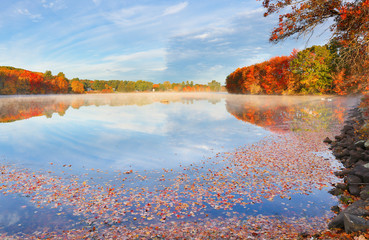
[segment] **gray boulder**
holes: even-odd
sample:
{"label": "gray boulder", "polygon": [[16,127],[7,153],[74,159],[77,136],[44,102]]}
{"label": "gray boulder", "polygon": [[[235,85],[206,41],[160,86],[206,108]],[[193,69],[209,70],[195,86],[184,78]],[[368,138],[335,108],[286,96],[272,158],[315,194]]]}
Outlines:
{"label": "gray boulder", "polygon": [[361,189],[360,196],[361,199],[364,200],[369,199],[369,186],[365,186],[365,187]]}
{"label": "gray boulder", "polygon": [[360,190],[359,186],[355,184],[356,185],[349,185],[349,188],[348,189],[350,193],[351,194],[355,196],[359,196],[361,191]]}
{"label": "gray boulder", "polygon": [[357,184],[362,183],[362,181],[360,177],[356,175],[350,175],[352,174],[348,175],[345,178],[345,182],[350,185],[351,184]]}
{"label": "gray boulder", "polygon": [[355,146],[360,148],[365,149],[365,142],[367,141],[363,140],[362,140],[355,142]]}
{"label": "gray boulder", "polygon": [[334,172],[334,176],[335,175],[338,177],[343,177],[348,174],[351,173],[351,169],[345,169],[340,171]]}
{"label": "gray boulder", "polygon": [[353,168],[351,172],[353,175],[357,176],[362,179],[362,182],[367,183],[369,183],[369,169],[367,164],[363,165],[358,165]]}
{"label": "gray boulder", "polygon": [[343,212],[359,216],[369,216],[369,211],[364,208],[369,205],[369,201],[357,200],[346,208]]}
{"label": "gray boulder", "polygon": [[338,214],[334,219],[329,222],[328,227],[329,229],[340,228],[344,228],[344,216],[342,212]]}
{"label": "gray boulder", "polygon": [[344,218],[344,214],[348,214],[358,216],[369,216],[369,211],[364,208],[369,205],[369,201],[357,200],[359,201],[356,201],[350,205],[345,209],[338,214],[328,225],[328,226],[330,229],[335,228],[343,228],[345,227]]}
{"label": "gray boulder", "polygon": [[346,233],[350,233],[360,231],[366,231],[368,228],[369,230],[369,221],[357,216],[351,214],[345,213],[343,214],[344,228]]}

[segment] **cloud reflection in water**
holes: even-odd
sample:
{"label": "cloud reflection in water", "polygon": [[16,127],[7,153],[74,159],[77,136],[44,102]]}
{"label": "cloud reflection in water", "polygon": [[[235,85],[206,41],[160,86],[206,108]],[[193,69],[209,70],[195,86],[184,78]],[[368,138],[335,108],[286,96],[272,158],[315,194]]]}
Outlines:
{"label": "cloud reflection in water", "polygon": [[[8,138],[0,138],[0,149],[9,162],[17,162],[43,169],[49,163],[71,164],[75,167],[82,168],[96,168],[104,170],[132,169],[155,169],[164,167],[174,168],[180,164],[189,164],[200,160],[211,155],[215,152],[230,150],[237,146],[256,141],[269,132],[262,128],[238,121],[225,110],[225,94],[192,95],[180,94],[124,94],[109,96],[105,95],[32,97],[26,97],[21,99],[2,98],[3,120],[11,119],[10,123],[0,124],[0,131]],[[10,110],[11,114],[6,115],[5,106],[13,106]],[[169,99],[170,104],[161,104],[162,99]],[[36,113],[37,117],[32,117],[32,112]],[[17,113],[19,118],[24,120],[18,122]]]}

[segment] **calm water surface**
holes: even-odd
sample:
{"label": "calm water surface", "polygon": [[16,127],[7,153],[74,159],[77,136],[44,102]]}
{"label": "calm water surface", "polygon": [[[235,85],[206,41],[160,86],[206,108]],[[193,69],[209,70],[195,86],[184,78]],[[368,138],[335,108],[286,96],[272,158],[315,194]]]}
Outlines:
{"label": "calm water surface", "polygon": [[[257,141],[270,132],[262,127],[238,120],[226,111],[226,95],[214,95],[197,99],[186,95],[180,96],[149,96],[139,95],[106,96],[101,95],[74,97],[67,97],[56,96],[46,97],[4,98],[0,99],[1,111],[4,120],[0,125],[0,151],[5,161],[20,163],[36,169],[45,167],[49,163],[72,164],[76,170],[86,167],[104,170],[149,169],[173,168],[181,164],[189,164],[210,156],[215,152],[228,151],[235,147]],[[12,121],[6,122],[10,117]]]}
{"label": "calm water surface", "polygon": [[[345,111],[357,102],[357,98],[258,96],[239,96],[223,94],[171,94],[150,93],[142,94],[59,96],[48,96],[0,97],[0,153],[3,164],[11,164],[34,171],[51,171],[57,175],[64,174],[84,174],[92,169],[98,169],[105,172],[100,181],[114,181],[109,178],[116,172],[134,171],[153,176],[160,175],[162,169],[178,169],[200,163],[214,157],[218,153],[231,152],[239,147],[256,143],[267,136],[317,129],[322,129],[329,132],[340,126],[345,116]],[[60,215],[56,209],[38,208],[29,202],[27,196],[8,194],[0,197],[0,223],[4,232],[13,233],[30,231],[37,226],[48,223],[53,228],[70,224],[75,226],[77,217],[70,213]],[[294,214],[306,216],[318,216],[327,212],[336,201],[325,190],[314,190],[308,195],[298,195],[291,200],[277,199],[256,204],[246,208],[235,206],[233,210],[247,215],[266,214]],[[207,212],[216,216],[226,215],[227,211],[218,212],[214,209]],[[148,183],[144,186],[153,187],[156,183]]]}

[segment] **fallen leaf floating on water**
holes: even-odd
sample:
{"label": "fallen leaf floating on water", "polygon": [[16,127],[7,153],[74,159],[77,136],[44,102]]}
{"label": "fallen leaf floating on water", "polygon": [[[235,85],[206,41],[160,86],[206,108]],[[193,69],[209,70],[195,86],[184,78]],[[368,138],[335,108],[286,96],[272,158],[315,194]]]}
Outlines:
{"label": "fallen leaf floating on water", "polygon": [[[214,158],[192,166],[182,166],[180,170],[165,170],[156,178],[133,172],[133,170],[118,173],[112,183],[96,183],[92,180],[80,180],[89,176],[79,176],[57,177],[49,173],[31,173],[26,170],[4,165],[0,166],[2,187],[0,189],[3,194],[16,194],[27,195],[34,206],[56,208],[66,206],[87,223],[95,228],[86,227],[79,229],[65,229],[61,232],[40,233],[39,235],[24,237],[30,239],[44,236],[44,238],[63,238],[67,236],[71,238],[96,237],[112,238],[117,235],[131,237],[137,235],[143,238],[160,236],[167,238],[178,238],[182,232],[192,237],[237,238],[247,236],[257,239],[278,236],[295,237],[301,231],[325,229],[327,216],[311,220],[307,218],[283,219],[263,216],[255,217],[243,217],[233,208],[262,202],[267,200],[271,201],[277,197],[291,199],[292,194],[308,194],[315,189],[320,189],[336,179],[331,173],[334,169],[329,162],[314,152],[326,151],[326,146],[320,142],[327,134],[326,132],[305,132],[270,136],[256,144],[240,148],[233,152],[217,154]],[[227,218],[221,223],[209,213],[215,210],[225,211]],[[143,184],[149,180],[155,187],[128,187]],[[135,221],[135,229],[128,227]],[[201,216],[207,216],[203,220]]]}

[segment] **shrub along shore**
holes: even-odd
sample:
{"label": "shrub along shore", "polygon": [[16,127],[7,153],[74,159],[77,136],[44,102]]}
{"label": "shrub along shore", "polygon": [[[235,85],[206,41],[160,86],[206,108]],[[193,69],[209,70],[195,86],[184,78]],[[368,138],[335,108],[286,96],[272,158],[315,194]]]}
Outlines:
{"label": "shrub along shore", "polygon": [[344,167],[341,171],[335,172],[335,175],[344,179],[344,183],[337,183],[330,193],[339,197],[341,204],[338,206],[333,206],[332,209],[338,215],[327,225],[331,229],[343,229],[346,233],[363,232],[369,230],[369,221],[367,217],[369,217],[369,110],[368,106],[369,100],[369,96],[363,98],[359,106],[350,110],[348,118],[340,134],[333,139],[327,138],[323,141],[329,144],[334,156],[342,163]]}

